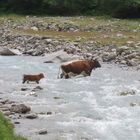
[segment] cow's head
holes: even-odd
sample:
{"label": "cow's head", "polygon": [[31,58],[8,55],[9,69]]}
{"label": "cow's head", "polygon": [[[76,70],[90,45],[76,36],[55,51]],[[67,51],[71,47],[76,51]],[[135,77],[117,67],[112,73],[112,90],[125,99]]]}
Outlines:
{"label": "cow's head", "polygon": [[93,65],[94,68],[98,68],[101,67],[101,66],[98,60],[96,59],[94,59],[93,61],[92,59]]}
{"label": "cow's head", "polygon": [[42,73],[40,73],[39,76],[40,78],[44,78],[44,74]]}

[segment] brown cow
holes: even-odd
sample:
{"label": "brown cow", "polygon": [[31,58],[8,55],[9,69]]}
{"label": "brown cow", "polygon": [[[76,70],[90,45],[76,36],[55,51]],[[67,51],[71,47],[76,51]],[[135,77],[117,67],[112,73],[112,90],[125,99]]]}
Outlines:
{"label": "brown cow", "polygon": [[23,83],[22,81],[23,85],[27,80],[27,83],[29,83],[29,81],[34,81],[39,84],[40,79],[44,78],[44,74],[42,73],[41,73],[37,75],[28,75],[24,74],[23,77]]}
{"label": "brown cow", "polygon": [[92,69],[94,69],[102,66],[100,64],[97,60],[75,60],[77,61],[73,61],[62,65],[60,67],[62,71],[61,75],[60,73],[60,78],[66,77],[64,78],[67,79],[71,77],[71,76],[75,76],[81,74],[84,76],[90,76],[92,71]]}

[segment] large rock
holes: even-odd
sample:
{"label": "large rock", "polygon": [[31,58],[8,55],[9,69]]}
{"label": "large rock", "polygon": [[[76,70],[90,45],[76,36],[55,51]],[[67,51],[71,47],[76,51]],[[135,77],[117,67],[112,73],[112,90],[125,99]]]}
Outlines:
{"label": "large rock", "polygon": [[16,49],[12,49],[5,48],[1,49],[0,50],[0,55],[10,56],[13,55],[20,55],[22,53],[18,50]]}
{"label": "large rock", "polygon": [[122,55],[123,51],[124,53],[128,52],[129,48],[128,46],[120,46],[122,47],[118,47],[116,50],[117,55]]}
{"label": "large rock", "polygon": [[29,114],[25,116],[27,119],[36,119],[38,116],[37,115],[32,113],[33,114]]}
{"label": "large rock", "polygon": [[116,55],[117,57],[116,53],[112,52],[111,53],[107,52],[105,52],[104,54],[103,52],[102,58],[103,62],[109,62],[116,59]]}
{"label": "large rock", "polygon": [[43,63],[59,63],[66,62],[72,60],[78,59],[82,59],[83,58],[77,55],[67,54],[65,51],[61,50],[50,54],[46,54],[45,57],[46,61]]}
{"label": "large rock", "polygon": [[10,109],[11,112],[20,113],[26,113],[30,111],[31,109],[31,108],[23,104],[18,104],[20,105],[12,105]]}

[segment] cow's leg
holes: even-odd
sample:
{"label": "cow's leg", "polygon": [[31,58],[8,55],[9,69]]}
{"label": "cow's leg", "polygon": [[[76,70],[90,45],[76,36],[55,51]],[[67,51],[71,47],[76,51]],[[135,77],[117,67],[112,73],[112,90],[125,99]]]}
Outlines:
{"label": "cow's leg", "polygon": [[65,74],[65,79],[66,79],[70,78],[68,74],[69,73]]}
{"label": "cow's leg", "polygon": [[85,70],[86,76],[90,76],[92,71],[93,70]]}
{"label": "cow's leg", "polygon": [[60,75],[61,80],[65,75],[65,73],[62,69],[62,73]]}
{"label": "cow's leg", "polygon": [[84,71],[81,73],[84,77],[89,76],[90,76],[91,72],[87,71]]}
{"label": "cow's leg", "polygon": [[89,75],[84,71],[82,71],[81,74],[82,75],[85,77]]}
{"label": "cow's leg", "polygon": [[60,76],[61,80],[64,76],[64,73],[61,73]]}
{"label": "cow's leg", "polygon": [[24,84],[26,81],[24,78],[22,83]]}

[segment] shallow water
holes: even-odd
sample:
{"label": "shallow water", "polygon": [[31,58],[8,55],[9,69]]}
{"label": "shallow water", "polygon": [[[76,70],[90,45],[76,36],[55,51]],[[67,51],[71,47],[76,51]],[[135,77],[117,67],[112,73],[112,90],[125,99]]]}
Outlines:
{"label": "shallow water", "polygon": [[[30,140],[139,140],[140,138],[140,91],[140,72],[134,69],[122,68],[115,65],[107,64],[102,64],[102,67],[99,69],[93,70],[91,77],[86,77],[67,79],[57,79],[58,71],[60,64],[49,64],[43,63],[44,59],[40,57],[18,56],[8,57],[0,56],[0,92],[4,93],[0,95],[0,97],[6,98],[16,101],[25,103],[27,105],[31,106],[32,112],[38,113],[38,118],[33,120],[21,119],[17,120],[21,123],[15,126],[16,133],[26,136]],[[34,92],[30,91],[38,85],[33,83],[27,84],[22,84],[22,74],[34,74],[42,72],[45,74],[45,78],[41,80],[39,86],[44,89],[40,91]],[[131,91],[133,90],[135,93],[134,95],[120,96],[120,92]],[[37,132],[41,129],[46,129],[49,133],[45,135],[38,135]],[[20,91],[24,87],[30,88],[28,91]],[[136,104],[133,108],[130,104],[134,103]],[[49,111],[53,113],[50,115],[46,115]],[[34,96],[35,93],[37,97]]]}

